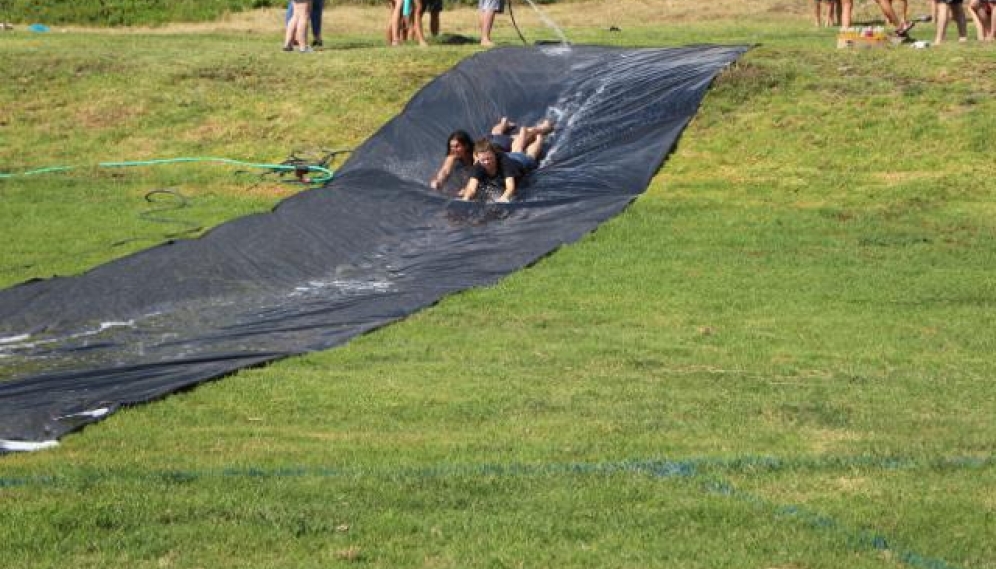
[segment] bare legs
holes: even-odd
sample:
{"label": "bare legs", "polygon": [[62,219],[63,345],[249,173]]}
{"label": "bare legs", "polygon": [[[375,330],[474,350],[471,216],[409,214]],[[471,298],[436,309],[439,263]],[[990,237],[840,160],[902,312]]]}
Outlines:
{"label": "bare legs", "polygon": [[420,15],[422,11],[422,0],[409,0],[411,13],[414,17],[409,20],[404,14],[405,0],[392,0],[391,13],[387,35],[391,46],[398,46],[402,44],[409,33],[413,33],[420,46],[427,46],[423,31]]}
{"label": "bare legs", "polygon": [[491,30],[492,30],[496,14],[495,10],[479,10],[479,21],[481,32],[481,38],[480,45],[489,47],[495,45],[491,39]]}
{"label": "bare legs", "polygon": [[934,45],[941,44],[946,34],[946,29],[950,19],[954,18],[958,27],[959,41],[966,41],[967,35],[967,28],[963,4],[950,4],[938,3],[938,11],[937,28]]}
{"label": "bare legs", "polygon": [[[544,119],[535,125],[522,127],[512,136],[509,151],[515,153],[524,153],[538,160],[539,155],[546,138],[554,129],[554,123],[548,119]],[[506,135],[517,126],[506,117],[502,117],[491,129],[491,135]]]}
{"label": "bare legs", "polygon": [[287,24],[285,32],[284,51],[291,51],[294,43],[296,42],[302,52],[308,51],[307,40],[307,31],[309,22],[311,2],[299,2],[295,1],[293,4],[293,13],[290,20]]}
{"label": "bare legs", "polygon": [[[814,10],[814,20],[817,27],[825,26],[830,27],[836,25],[839,19],[840,4],[838,0],[813,0]],[[823,4],[825,4],[826,10],[826,15],[824,19],[822,12]]]}
{"label": "bare legs", "polygon": [[990,4],[986,4],[979,0],[972,0],[969,6],[971,14],[975,23],[977,32],[977,39],[980,41],[994,41],[994,32],[996,32],[996,21]]}
{"label": "bare legs", "polygon": [[841,17],[840,22],[842,28],[850,28],[852,23],[853,4],[853,0],[841,0]]}
{"label": "bare legs", "polygon": [[902,29],[905,25],[905,21],[897,16],[892,6],[892,0],[876,0],[882,13],[891,25],[892,24],[897,30]]}
{"label": "bare legs", "polygon": [[512,140],[511,151],[516,152],[525,153],[537,161],[544,142],[547,135],[553,131],[553,124],[549,119],[545,119],[533,127],[522,127]]}

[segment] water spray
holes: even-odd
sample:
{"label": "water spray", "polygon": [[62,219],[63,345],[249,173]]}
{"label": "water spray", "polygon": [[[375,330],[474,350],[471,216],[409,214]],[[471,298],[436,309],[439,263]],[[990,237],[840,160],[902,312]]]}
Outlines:
{"label": "water spray", "polygon": [[[565,47],[570,45],[569,41],[561,28],[539,8],[533,0],[526,0],[539,17],[542,22],[548,27],[553,30],[560,40],[560,43]],[[515,20],[512,6],[513,0],[508,0],[510,18],[517,33],[524,44],[529,44],[521,32]]]}

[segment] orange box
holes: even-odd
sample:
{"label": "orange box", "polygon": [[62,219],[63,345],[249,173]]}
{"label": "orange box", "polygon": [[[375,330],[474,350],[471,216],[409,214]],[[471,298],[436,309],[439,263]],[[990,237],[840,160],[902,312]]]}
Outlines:
{"label": "orange box", "polygon": [[837,48],[868,48],[885,47],[890,45],[889,37],[882,28],[852,28],[847,30],[843,30],[838,34],[837,43]]}

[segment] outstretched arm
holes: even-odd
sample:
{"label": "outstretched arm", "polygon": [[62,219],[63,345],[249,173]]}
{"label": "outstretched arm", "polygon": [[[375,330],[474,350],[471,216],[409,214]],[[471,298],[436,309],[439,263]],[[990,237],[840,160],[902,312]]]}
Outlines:
{"label": "outstretched arm", "polygon": [[516,189],[516,179],[513,177],[505,177],[505,190],[501,196],[495,202],[502,203],[508,203],[514,196]]}
{"label": "outstretched arm", "polygon": [[451,174],[454,164],[456,158],[454,156],[448,155],[437,173],[430,181],[430,187],[437,190],[441,189],[441,188]]}
{"label": "outstretched arm", "polygon": [[473,177],[468,180],[466,185],[462,191],[457,195],[462,199],[466,201],[473,199],[476,194],[478,187],[479,183],[478,179]]}

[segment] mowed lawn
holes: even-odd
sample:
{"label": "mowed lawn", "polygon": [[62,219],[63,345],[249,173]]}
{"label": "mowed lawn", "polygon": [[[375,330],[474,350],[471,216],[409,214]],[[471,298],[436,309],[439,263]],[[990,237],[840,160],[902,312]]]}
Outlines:
{"label": "mowed lawn", "polygon": [[[718,79],[675,150],[644,196],[594,233],[489,288],[468,291],[342,347],[249,370],[151,404],[129,409],[63,439],[58,449],[0,457],[0,567],[521,567],[996,568],[996,398],[994,391],[996,220],[993,139],[996,123],[996,46],[973,41],[924,49],[837,50],[834,31],[813,27],[808,4],[753,0],[729,8],[666,0],[619,0],[542,6],[572,42],[632,46],[747,43],[753,49]],[[253,170],[206,164],[106,169],[97,163],[207,155],[267,164],[297,153],[354,148],[398,112],[420,87],[478,49],[474,45],[384,48],[385,8],[333,7],[327,11],[326,49],[310,55],[280,53],[279,10],[231,16],[216,24],[132,30],[55,29],[47,34],[0,31],[0,174],[71,165],[72,170],[0,178],[0,282],[5,287],[34,278],[76,274],[105,261],[175,238],[188,238],[233,217],[266,210],[302,187]],[[530,8],[515,3],[515,18],[528,41],[557,37]],[[474,36],[472,9],[444,12],[444,32]],[[506,15],[494,37],[503,46],[521,43]],[[876,19],[872,3],[858,2],[859,21]],[[932,24],[918,24],[914,37],[931,39]],[[145,200],[157,188],[176,197]]]}

